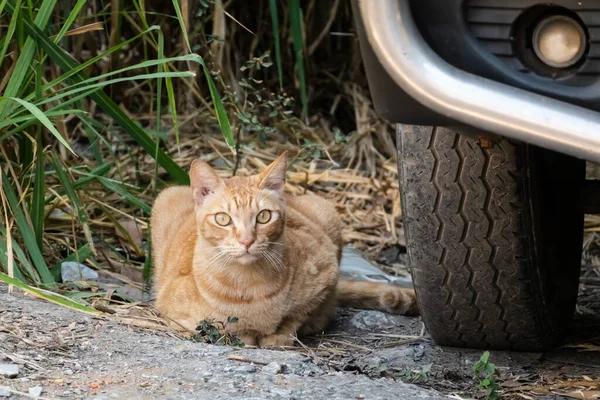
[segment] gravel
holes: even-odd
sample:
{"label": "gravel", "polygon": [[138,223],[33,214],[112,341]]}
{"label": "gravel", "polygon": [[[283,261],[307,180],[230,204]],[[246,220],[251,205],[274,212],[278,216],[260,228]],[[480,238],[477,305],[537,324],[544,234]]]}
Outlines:
{"label": "gravel", "polygon": [[27,393],[32,386],[30,379],[44,391],[44,398],[79,399],[92,397],[97,400],[122,398],[137,399],[187,399],[191,398],[260,399],[332,400],[365,398],[370,400],[403,398],[410,399],[448,399],[441,393],[385,378],[372,379],[367,376],[333,370],[324,365],[318,365],[306,355],[293,351],[279,351],[237,348],[184,341],[154,332],[125,326],[114,321],[93,317],[42,301],[15,295],[0,293],[0,324],[16,326],[39,346],[33,348],[7,335],[10,340],[0,341],[0,354],[6,354],[24,365],[19,375],[27,380],[0,378],[0,384],[12,389]]}

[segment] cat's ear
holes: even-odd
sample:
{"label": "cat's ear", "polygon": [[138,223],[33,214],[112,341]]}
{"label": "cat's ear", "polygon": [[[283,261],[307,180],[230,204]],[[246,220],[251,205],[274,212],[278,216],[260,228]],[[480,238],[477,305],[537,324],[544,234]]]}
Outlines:
{"label": "cat's ear", "polygon": [[259,176],[260,181],[259,188],[264,189],[272,190],[276,192],[281,196],[283,196],[285,185],[285,181],[287,166],[287,150],[268,166]]}
{"label": "cat's ear", "polygon": [[219,177],[214,169],[207,163],[199,159],[192,162],[190,170],[190,181],[195,204],[199,205],[203,204],[206,198],[226,187],[224,181]]}

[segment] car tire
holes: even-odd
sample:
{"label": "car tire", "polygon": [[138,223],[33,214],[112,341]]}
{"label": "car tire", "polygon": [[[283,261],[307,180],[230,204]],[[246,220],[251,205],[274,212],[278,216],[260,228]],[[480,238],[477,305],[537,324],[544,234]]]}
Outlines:
{"label": "car tire", "polygon": [[578,288],[583,230],[583,214],[577,207],[580,186],[585,178],[585,161],[525,144],[483,134],[462,134],[451,128],[399,125],[397,131],[398,160],[403,217],[412,276],[423,321],[429,333],[437,344],[458,347],[531,351],[545,350],[558,344],[564,335],[575,308]]}

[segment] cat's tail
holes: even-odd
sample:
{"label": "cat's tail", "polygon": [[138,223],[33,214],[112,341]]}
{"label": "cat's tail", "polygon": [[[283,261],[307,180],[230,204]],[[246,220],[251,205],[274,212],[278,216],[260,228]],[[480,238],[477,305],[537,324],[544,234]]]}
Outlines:
{"label": "cat's tail", "polygon": [[336,293],[336,297],[339,307],[346,308],[353,308],[379,310],[390,313],[404,315],[419,315],[418,307],[414,290],[400,287],[384,283],[349,281],[341,280],[337,282]]}

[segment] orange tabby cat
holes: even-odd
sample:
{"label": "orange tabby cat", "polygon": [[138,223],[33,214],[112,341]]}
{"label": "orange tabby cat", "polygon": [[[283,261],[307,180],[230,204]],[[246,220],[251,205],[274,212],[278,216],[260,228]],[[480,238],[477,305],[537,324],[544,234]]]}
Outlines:
{"label": "orange tabby cat", "polygon": [[362,308],[368,308],[403,314],[417,314],[414,291],[377,283],[337,281],[342,247],[341,221],[333,205],[318,196],[291,196],[284,193],[287,162],[284,153],[261,173],[254,176],[223,179],[205,162],[197,160],[192,163],[190,173],[191,187],[176,186],[165,190],[157,197],[152,214],[152,236],[158,308],[164,315],[192,331],[202,319],[226,321],[228,317],[238,317],[240,321],[227,327],[249,345],[272,346],[291,345],[295,334],[308,334],[323,331],[335,305]]}

